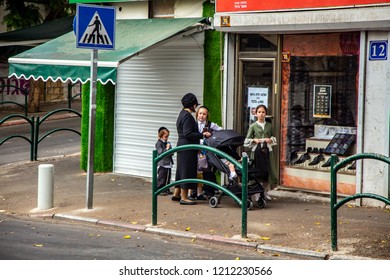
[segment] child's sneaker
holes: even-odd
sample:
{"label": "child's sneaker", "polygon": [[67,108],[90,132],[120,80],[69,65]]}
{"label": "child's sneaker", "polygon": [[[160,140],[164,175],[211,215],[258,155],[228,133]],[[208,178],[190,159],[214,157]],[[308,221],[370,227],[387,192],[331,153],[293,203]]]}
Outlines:
{"label": "child's sneaker", "polygon": [[237,177],[237,173],[235,172],[230,172],[229,179],[232,180],[236,178]]}

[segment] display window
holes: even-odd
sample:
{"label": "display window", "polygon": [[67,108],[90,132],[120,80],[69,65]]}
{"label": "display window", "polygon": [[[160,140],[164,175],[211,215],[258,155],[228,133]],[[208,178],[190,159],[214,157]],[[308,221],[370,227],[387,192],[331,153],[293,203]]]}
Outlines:
{"label": "display window", "polygon": [[[346,33],[287,35],[283,36],[283,55],[281,65],[282,71],[281,122],[280,173],[281,185],[294,188],[301,188],[319,191],[329,191],[330,185],[330,154],[337,154],[339,160],[356,153],[357,87],[358,89],[359,50],[360,38],[357,32]],[[340,173],[338,192],[351,194],[355,193],[355,169],[353,165],[343,167]]]}

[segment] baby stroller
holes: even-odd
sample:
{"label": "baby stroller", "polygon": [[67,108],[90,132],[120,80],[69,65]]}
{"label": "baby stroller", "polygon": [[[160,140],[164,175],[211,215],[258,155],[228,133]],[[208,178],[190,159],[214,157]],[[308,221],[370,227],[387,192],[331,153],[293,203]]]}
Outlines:
{"label": "baby stroller", "polygon": [[[245,138],[234,130],[221,130],[215,132],[212,136],[205,141],[205,145],[216,148],[226,153],[237,160],[241,159],[236,150],[238,147],[243,145]],[[249,162],[248,165],[248,209],[253,209],[253,198],[256,199],[256,203],[259,208],[264,208],[266,204],[263,187],[257,176],[258,170],[253,164],[255,163]],[[224,163],[220,157],[211,152],[207,152],[207,160],[212,167],[228,175],[230,171],[228,166]],[[223,186],[241,199],[242,194],[241,186],[235,179],[229,179],[227,184]],[[209,197],[209,205],[213,208],[217,207],[221,200],[221,196],[227,196],[224,192],[220,192]],[[240,178],[241,176],[240,170],[235,170]]]}

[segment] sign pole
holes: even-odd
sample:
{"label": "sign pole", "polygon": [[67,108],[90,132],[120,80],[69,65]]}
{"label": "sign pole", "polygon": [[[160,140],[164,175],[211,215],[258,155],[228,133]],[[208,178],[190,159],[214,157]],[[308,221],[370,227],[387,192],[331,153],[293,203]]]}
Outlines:
{"label": "sign pole", "polygon": [[95,131],[96,109],[96,88],[97,72],[98,52],[97,48],[91,51],[91,68],[90,91],[89,114],[89,127],[88,150],[88,155],[87,178],[87,195],[86,193],[87,201],[87,209],[92,209],[93,201],[94,172],[94,162],[95,140]]}
{"label": "sign pole", "polygon": [[88,48],[92,50],[91,54],[90,85],[89,119],[88,138],[88,160],[87,167],[86,190],[86,199],[87,209],[92,209],[93,205],[94,170],[95,141],[96,117],[96,88],[98,64],[98,49],[109,50],[115,50],[115,30],[116,20],[115,7],[104,7],[98,6],[77,4],[77,10],[76,19],[74,23],[74,28],[76,36],[76,48]]}

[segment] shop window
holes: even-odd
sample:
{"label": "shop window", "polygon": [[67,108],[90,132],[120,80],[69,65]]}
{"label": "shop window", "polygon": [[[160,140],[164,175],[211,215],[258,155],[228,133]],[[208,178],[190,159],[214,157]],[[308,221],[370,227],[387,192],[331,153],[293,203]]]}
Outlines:
{"label": "shop window", "polygon": [[[292,57],[290,65],[291,72],[289,82],[288,122],[287,143],[289,153],[296,151],[304,151],[306,147],[306,139],[315,136],[314,131],[315,125],[321,124],[330,126],[355,127],[356,113],[356,88],[357,66],[358,56],[344,56],[340,57],[336,56],[308,57]],[[317,93],[314,92],[324,85],[324,91],[329,91],[329,96],[326,96],[327,100],[320,101],[314,100]],[[322,110],[322,112],[316,112],[316,110]],[[319,108],[324,106],[329,108]]]}
{"label": "shop window", "polygon": [[[359,33],[334,33],[330,34],[290,35],[284,36],[283,51],[291,56],[289,61],[282,62],[281,143],[281,183],[286,186],[297,187],[327,191],[330,185],[324,179],[328,177],[322,172],[330,172],[329,164],[326,164],[332,152],[338,154],[340,159],[356,152],[357,89],[358,83],[359,39]],[[352,184],[346,184],[345,193],[353,193],[355,188]],[[354,175],[354,168],[345,168],[345,174]],[[343,148],[333,148],[330,145],[339,146]],[[321,172],[316,175],[312,172]],[[314,178],[321,178],[321,181]]]}

